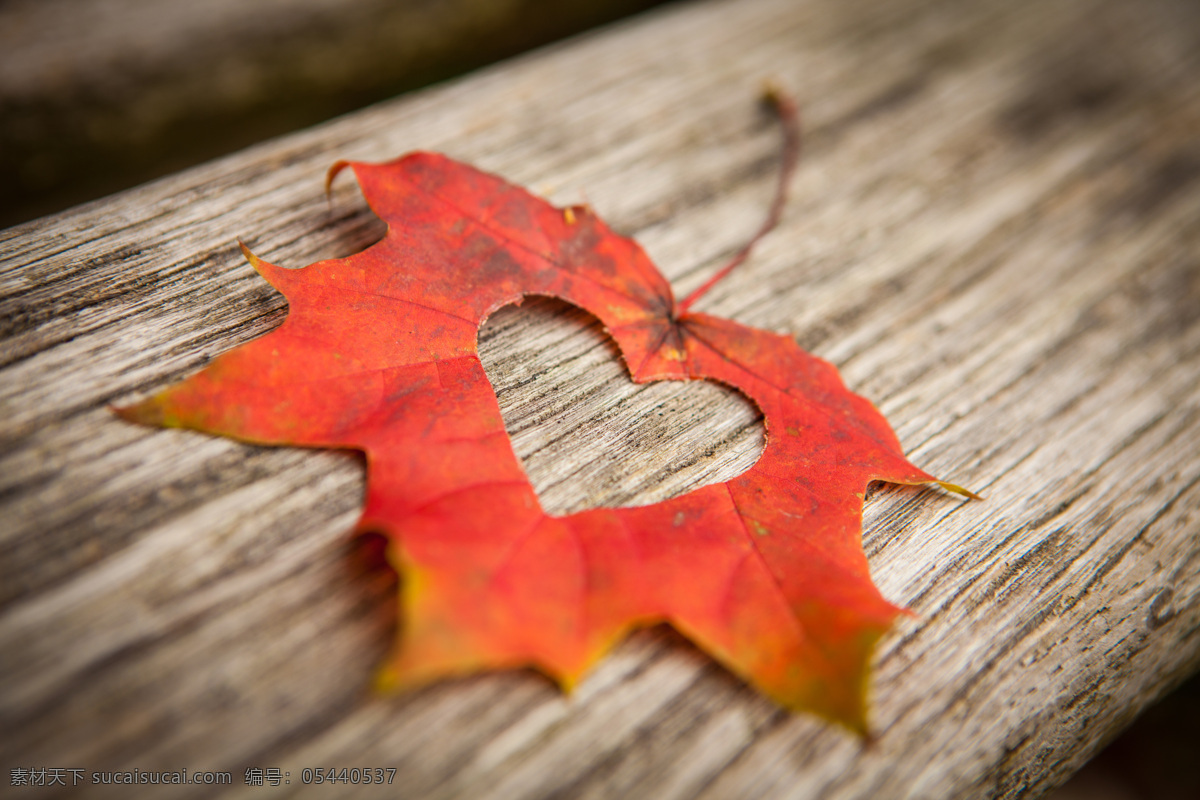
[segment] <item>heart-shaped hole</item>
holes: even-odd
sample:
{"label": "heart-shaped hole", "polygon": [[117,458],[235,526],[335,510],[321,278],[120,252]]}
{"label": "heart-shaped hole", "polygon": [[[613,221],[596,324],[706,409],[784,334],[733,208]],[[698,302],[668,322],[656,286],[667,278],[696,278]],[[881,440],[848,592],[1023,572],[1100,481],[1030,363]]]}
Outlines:
{"label": "heart-shaped hole", "polygon": [[638,385],[631,381],[614,343],[594,316],[565,302],[548,297],[531,297],[521,306],[507,306],[492,314],[478,333],[479,355],[497,397],[509,437],[547,513],[560,516],[590,508],[646,505],[662,501],[707,484],[725,482],[754,466],[766,444],[761,412],[739,392],[707,381],[660,381]]}

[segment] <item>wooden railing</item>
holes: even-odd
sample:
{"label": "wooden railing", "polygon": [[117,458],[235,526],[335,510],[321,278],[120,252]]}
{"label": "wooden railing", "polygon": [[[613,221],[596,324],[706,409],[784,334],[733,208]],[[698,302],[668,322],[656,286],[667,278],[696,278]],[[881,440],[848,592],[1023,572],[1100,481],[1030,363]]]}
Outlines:
{"label": "wooden railing", "polygon": [[[280,768],[291,776],[281,795],[302,792],[304,768],[395,768],[391,797],[1028,797],[1060,783],[1145,706],[1200,667],[1200,44],[1195,7],[1176,2],[862,2],[750,0],[681,5],[63,213],[0,232],[0,767],[231,771],[239,795],[248,769]],[[806,147],[780,227],[697,308],[795,336],[887,414],[915,464],[986,496],[968,504],[937,493],[879,487],[866,502],[864,545],[884,596],[915,611],[880,643],[872,686],[870,745],[808,716],[785,713],[664,627],[640,632],[618,647],[569,698],[531,671],[480,675],[392,698],[373,695],[369,683],[393,636],[395,580],[365,543],[348,539],[362,500],[363,463],[347,453],[252,447],[194,433],[143,429],[115,418],[105,406],[143,397],[280,324],[285,302],[241,258],[237,237],[272,262],[292,267],[361,250],[383,233],[349,179],[322,194],[323,171],[338,158],[383,161],[412,149],[438,149],[566,203],[586,200],[617,229],[637,237],[683,296],[753,233],[770,198],[778,162],[776,125],[756,100],[765,77],[787,84],[801,100]],[[718,473],[670,454],[667,432],[689,426],[637,424],[664,408],[714,419],[706,464],[736,470],[753,460],[761,433],[752,408],[719,388],[697,399],[681,384],[631,385],[594,321],[560,304],[541,301],[499,312],[481,331],[481,347],[517,450],[548,506],[644,502],[712,480]],[[160,796],[211,796],[213,786],[158,788]],[[344,795],[383,797],[378,787],[337,786]]]}

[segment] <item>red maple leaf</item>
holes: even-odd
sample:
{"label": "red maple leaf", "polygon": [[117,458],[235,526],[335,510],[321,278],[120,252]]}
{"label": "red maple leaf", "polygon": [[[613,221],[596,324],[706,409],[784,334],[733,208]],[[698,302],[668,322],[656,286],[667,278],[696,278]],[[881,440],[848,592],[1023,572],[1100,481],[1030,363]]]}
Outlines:
{"label": "red maple leaf", "polygon": [[[385,164],[350,163],[372,209],[389,224],[385,238],[362,253],[293,270],[267,264],[242,247],[256,270],[288,299],[290,313],[278,330],[219,357],[194,377],[117,413],[141,423],[203,430],[249,442],[363,450],[367,457],[368,495],[358,529],[383,532],[401,580],[401,636],[384,670],[384,683],[402,688],[478,669],[534,665],[568,688],[633,627],[667,621],[724,665],[787,707],[813,711],[865,732],[865,690],[872,647],[900,611],[875,589],[861,545],[861,512],[866,485],[875,480],[906,484],[938,482],[906,460],[894,432],[873,405],[846,389],[833,366],[804,352],[787,337],[688,310],[690,303],[743,259],[751,246],[685,302],[676,302],[670,286],[635,241],[615,234],[584,205],[558,209],[509,183],[438,154],[417,152]],[[738,389],[756,403],[765,418],[767,444],[758,463],[738,477],[648,507],[594,509],[557,518],[544,512],[509,441],[495,396],[477,354],[477,330],[490,313],[531,293],[562,298],[596,315],[614,338],[634,381],[709,379]],[[794,108],[782,98],[791,143],[780,185],[784,187],[796,152]],[[783,188],[760,235],[774,224],[783,202]]]}

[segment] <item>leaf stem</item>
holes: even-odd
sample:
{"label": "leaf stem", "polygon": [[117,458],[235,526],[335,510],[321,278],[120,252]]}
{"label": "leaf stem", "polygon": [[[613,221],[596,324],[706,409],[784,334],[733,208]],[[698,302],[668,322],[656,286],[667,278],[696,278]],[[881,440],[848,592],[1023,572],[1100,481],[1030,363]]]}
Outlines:
{"label": "leaf stem", "polygon": [[691,305],[744,261],[758,241],[778,224],[787,199],[788,187],[800,154],[800,125],[797,105],[793,97],[786,90],[769,80],[764,87],[764,99],[772,105],[779,116],[784,135],[783,156],[776,193],[765,221],[756,233],[733,257],[730,261],[702,285],[677,304],[676,318],[687,312]]}

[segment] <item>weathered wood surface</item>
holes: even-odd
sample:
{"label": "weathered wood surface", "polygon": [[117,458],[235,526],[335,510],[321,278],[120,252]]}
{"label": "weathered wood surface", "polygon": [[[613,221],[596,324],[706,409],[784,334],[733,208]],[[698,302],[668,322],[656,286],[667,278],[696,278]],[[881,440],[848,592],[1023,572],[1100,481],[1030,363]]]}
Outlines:
{"label": "weathered wood surface", "polygon": [[[0,420],[0,766],[232,770],[237,796],[246,767],[283,767],[296,794],[303,767],[396,767],[393,795],[409,797],[1032,797],[1060,782],[1148,703],[1200,667],[1200,11],[1190,2],[860,2],[760,0],[685,5],[2,234]],[[875,739],[869,747],[813,718],[783,713],[666,629],[642,631],[621,646],[568,698],[532,672],[481,675],[398,697],[375,697],[367,687],[392,633],[394,580],[346,536],[362,499],[362,463],[349,454],[249,447],[189,432],[144,430],[111,417],[104,404],[142,397],[280,323],[284,303],[235,252],[238,235],[268,260],[293,266],[358,250],[382,233],[349,180],[325,203],[322,170],[339,156],[380,161],[412,148],[440,149],[568,203],[586,197],[616,228],[637,236],[682,293],[694,287],[757,226],[777,169],[777,130],[752,99],[765,75],[794,87],[806,115],[807,149],[782,226],[702,309],[794,335],[888,414],[915,464],[984,493],[982,504],[915,490],[880,489],[867,501],[864,542],[883,594],[917,612],[882,642],[873,686]],[[494,316],[479,337],[518,450],[548,505],[644,502],[748,466],[760,443],[753,410],[735,396],[678,385],[630,386],[603,338],[582,314],[541,300]],[[338,787],[339,795],[384,796],[378,787]],[[213,790],[191,785],[161,795],[206,796]]]}

